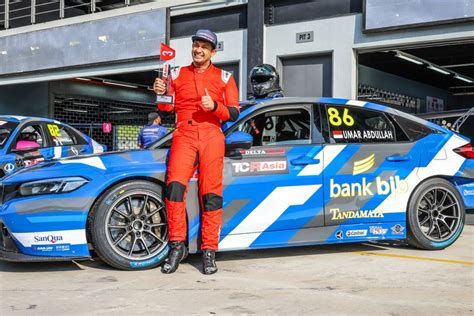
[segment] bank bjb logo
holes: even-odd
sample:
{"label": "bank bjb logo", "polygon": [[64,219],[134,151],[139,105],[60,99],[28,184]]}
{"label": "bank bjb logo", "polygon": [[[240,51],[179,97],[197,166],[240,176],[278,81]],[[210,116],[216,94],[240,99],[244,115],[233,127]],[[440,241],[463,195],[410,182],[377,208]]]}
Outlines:
{"label": "bank bjb logo", "polygon": [[346,197],[367,196],[379,195],[402,194],[408,192],[408,182],[402,179],[398,176],[391,176],[386,180],[384,180],[380,177],[376,177],[375,181],[369,182],[364,176],[360,182],[344,183],[335,183],[334,179],[330,179],[330,198]]}
{"label": "bank bjb logo", "polygon": [[63,241],[63,237],[59,235],[48,235],[46,236],[34,236],[34,241],[37,242],[46,242],[54,244],[55,243],[59,241]]}

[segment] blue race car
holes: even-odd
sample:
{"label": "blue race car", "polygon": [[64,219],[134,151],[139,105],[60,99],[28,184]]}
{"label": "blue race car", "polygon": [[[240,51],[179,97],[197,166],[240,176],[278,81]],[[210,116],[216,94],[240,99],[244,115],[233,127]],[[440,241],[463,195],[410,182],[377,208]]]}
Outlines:
{"label": "blue race car", "polygon": [[[238,122],[225,124],[223,128],[226,138],[226,153],[224,171],[224,214],[219,247],[221,251],[232,250],[402,239],[420,249],[442,249],[454,243],[461,233],[465,222],[465,208],[474,208],[474,152],[469,139],[434,124],[396,110],[372,103],[330,98],[279,98],[243,107]],[[0,218],[1,232],[1,256],[4,260],[19,261],[64,260],[89,258],[91,248],[107,263],[119,269],[136,270],[156,267],[168,254],[167,213],[163,202],[167,152],[172,137],[168,135],[149,150],[128,151],[69,158],[42,163],[9,176],[2,181]],[[190,181],[187,197],[188,245],[191,254],[199,251],[200,209],[198,199],[197,178]]]}
{"label": "blue race car", "polygon": [[0,116],[0,178],[12,173],[22,167],[34,165],[42,161],[83,154],[99,153],[104,151],[103,146],[99,144],[89,137],[83,134],[72,127],[52,119],[15,116]]}

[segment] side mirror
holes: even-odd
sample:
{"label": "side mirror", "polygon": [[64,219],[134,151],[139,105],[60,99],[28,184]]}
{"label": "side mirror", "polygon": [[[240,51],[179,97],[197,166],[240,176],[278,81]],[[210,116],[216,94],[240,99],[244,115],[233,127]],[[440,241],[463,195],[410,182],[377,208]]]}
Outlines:
{"label": "side mirror", "polygon": [[226,137],[225,143],[226,147],[226,150],[241,149],[247,149],[251,148],[253,141],[253,137],[249,134],[248,133],[239,131],[235,131]]}

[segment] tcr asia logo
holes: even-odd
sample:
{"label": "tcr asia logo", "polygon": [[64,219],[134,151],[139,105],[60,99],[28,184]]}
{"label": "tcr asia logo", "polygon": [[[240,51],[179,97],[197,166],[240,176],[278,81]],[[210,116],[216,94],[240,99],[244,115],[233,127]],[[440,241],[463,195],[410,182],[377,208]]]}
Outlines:
{"label": "tcr asia logo", "polygon": [[288,172],[288,165],[286,160],[274,160],[270,161],[258,161],[244,162],[232,163],[232,171],[234,175],[241,175],[264,174],[279,174]]}

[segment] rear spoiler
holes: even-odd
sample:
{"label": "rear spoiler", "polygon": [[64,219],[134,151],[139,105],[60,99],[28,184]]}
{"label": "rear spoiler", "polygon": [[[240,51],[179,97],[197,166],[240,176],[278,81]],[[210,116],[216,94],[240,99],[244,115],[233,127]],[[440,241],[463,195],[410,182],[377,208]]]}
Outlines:
{"label": "rear spoiler", "polygon": [[416,116],[426,120],[443,119],[457,117],[456,121],[452,125],[448,126],[443,126],[454,131],[458,133],[461,127],[471,115],[474,116],[474,107],[467,109],[454,110],[450,111],[438,112],[422,113],[416,114]]}

